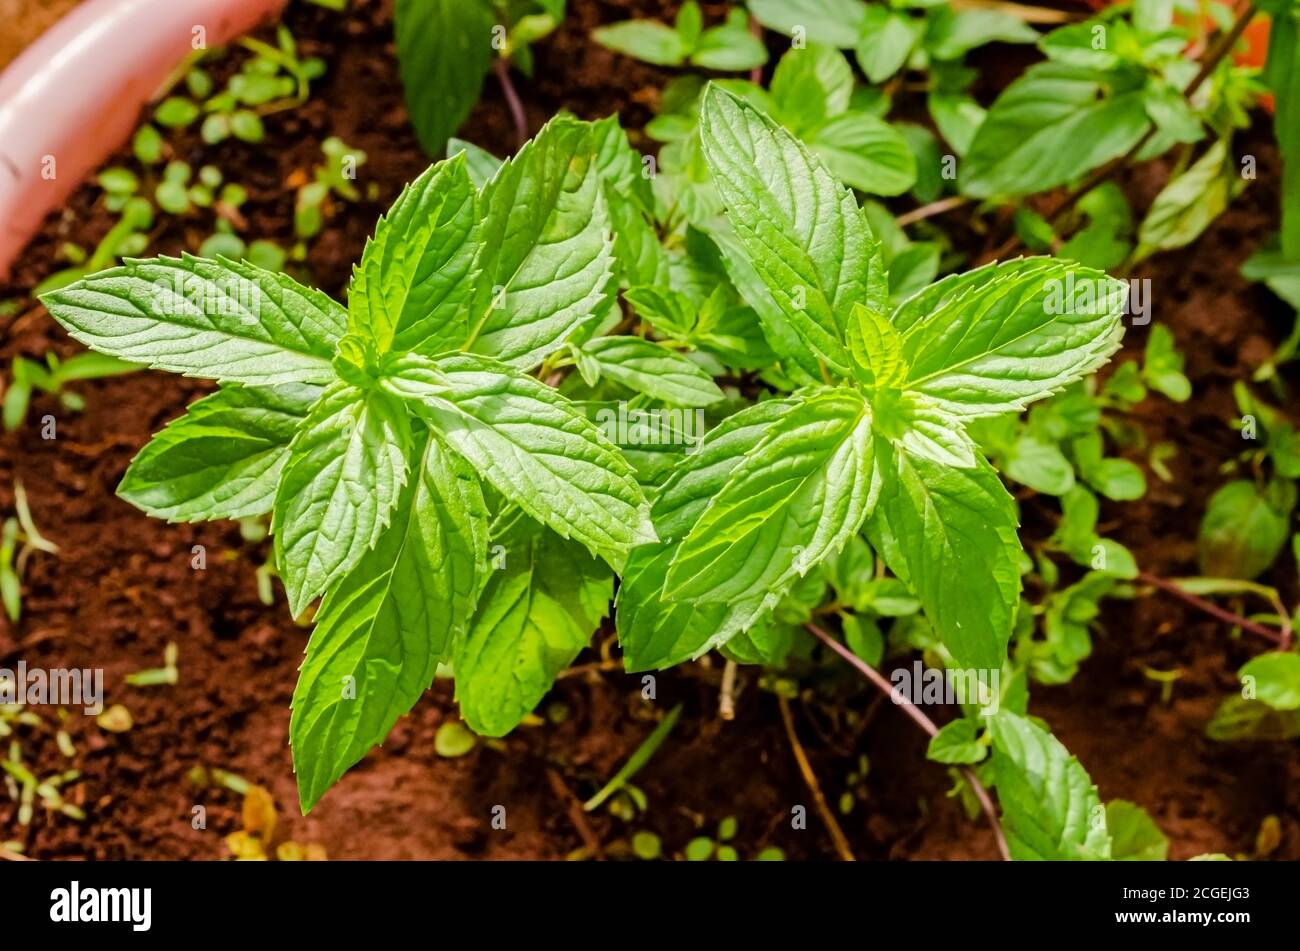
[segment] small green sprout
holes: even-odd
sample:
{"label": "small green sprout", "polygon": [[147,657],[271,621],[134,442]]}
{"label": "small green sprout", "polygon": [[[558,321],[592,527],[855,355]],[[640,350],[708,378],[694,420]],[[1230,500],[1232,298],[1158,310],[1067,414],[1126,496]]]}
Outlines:
{"label": "small green sprout", "polygon": [[178,650],[175,643],[169,642],[166,646],[164,653],[164,666],[160,668],[148,669],[128,674],[125,679],[127,684],[135,686],[175,685],[178,681],[178,669],[176,665]]}
{"label": "small green sprout", "polygon": [[459,721],[449,721],[440,725],[435,735],[435,753],[445,758],[457,758],[468,754],[476,745],[477,737]]}
{"label": "small green sprout", "polygon": [[22,357],[16,357],[13,362],[11,380],[4,391],[3,416],[5,430],[12,432],[21,426],[25,419],[33,392],[41,392],[59,399],[63,407],[72,412],[85,411],[85,400],[81,396],[64,388],[74,382],[106,378],[136,371],[139,367],[116,358],[89,352],[85,352],[62,361],[55,353],[47,353],[44,364]]}
{"label": "small green sprout", "polygon": [[[56,545],[43,537],[35,525],[30,512],[25,491],[21,481],[16,481],[14,487],[16,516],[5,520],[0,530],[0,600],[10,621],[16,624],[21,616],[21,581],[30,552],[36,550],[57,555],[59,550]],[[0,718],[0,727],[5,727],[4,721]],[[0,737],[7,734],[1,729]]]}
{"label": "small green sprout", "polygon": [[362,197],[354,184],[357,170],[368,159],[364,151],[351,148],[338,137],[330,136],[321,145],[326,160],[316,168],[314,180],[302,186],[298,192],[295,213],[295,231],[298,237],[305,240],[315,237],[323,228],[325,203],[332,194],[346,201],[358,201]]}
{"label": "small green sprout", "polygon": [[624,788],[629,782],[649,761],[671,732],[681,715],[682,707],[679,703],[664,718],[638,747],[610,781],[583,805],[585,812],[591,812],[598,808],[615,793]]}

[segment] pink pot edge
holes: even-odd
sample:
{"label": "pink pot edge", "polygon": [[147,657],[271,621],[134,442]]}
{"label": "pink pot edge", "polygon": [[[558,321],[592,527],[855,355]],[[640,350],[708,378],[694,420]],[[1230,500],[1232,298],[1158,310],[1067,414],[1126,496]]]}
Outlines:
{"label": "pink pot edge", "polygon": [[247,32],[279,12],[288,0],[87,0],[48,29],[0,74],[0,280],[8,279],[15,261],[38,231],[47,215],[59,206],[132,135],[140,123],[142,108],[151,101],[174,68],[195,48],[220,46]]}

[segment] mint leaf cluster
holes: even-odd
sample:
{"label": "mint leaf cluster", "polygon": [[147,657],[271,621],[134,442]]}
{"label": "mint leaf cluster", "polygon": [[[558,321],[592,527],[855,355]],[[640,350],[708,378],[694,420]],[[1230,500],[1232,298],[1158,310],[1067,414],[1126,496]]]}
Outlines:
{"label": "mint leaf cluster", "polygon": [[[726,232],[719,235],[732,272],[741,275],[772,349],[801,385],[785,398],[759,403],[726,419],[660,488],[651,511],[659,541],[633,551],[619,590],[618,627],[629,670],[668,666],[724,644],[741,632],[755,629],[801,578],[864,530],[888,568],[913,590],[958,667],[1001,669],[1021,589],[1016,505],[966,430],[969,421],[1019,410],[1097,369],[1117,347],[1122,332],[1123,286],[1099,272],[1054,259],[1024,259],[981,268],[934,283],[892,310],[881,248],[854,197],[809,149],[757,108],[713,85],[704,95],[700,124],[703,154],[726,211]],[[1061,301],[1065,287],[1090,288],[1085,299]]]}
{"label": "mint leaf cluster", "polygon": [[[1125,287],[1099,271],[1047,257],[1001,262],[892,296],[887,264],[907,251],[880,241],[828,149],[807,145],[762,109],[714,84],[704,89],[690,135],[702,202],[684,222],[666,176],[655,179],[614,118],[592,123],[558,117],[505,163],[463,142],[409,186],[375,227],[342,305],[286,276],[223,258],[135,259],[44,295],[49,312],[76,338],[101,353],[220,384],[157,435],[132,463],[118,492],[147,513],[176,522],[271,515],[275,565],[296,616],[321,599],[293,701],[291,740],[304,810],[385,735],[441,670],[453,673],[462,714],[476,732],[500,736],[517,726],[588,642],[616,599],[616,627],[628,670],[668,667],[718,647],[750,663],[774,662],[792,643],[776,609],[820,567],[832,574],[879,560],[895,577],[874,579],[853,600],[885,613],[923,612],[957,667],[1002,669],[1019,602],[1021,562],[1016,505],[968,429],[975,421],[1017,412],[1089,375],[1119,346]],[[840,53],[819,49],[778,68],[777,104],[815,86],[827,111],[806,127],[815,140],[848,109]]]}
{"label": "mint leaf cluster", "polygon": [[[597,132],[591,124],[557,118],[480,189],[471,182],[463,155],[437,164],[409,186],[378,225],[352,278],[347,308],[288,277],[234,261],[193,258],[132,260],[48,294],[43,303],[74,337],[100,352],[163,370],[216,380],[221,388],[164,429],[135,459],[119,493],[150,514],[176,522],[272,515],[275,561],[295,616],[324,594],[294,699],[291,735],[304,809],[390,729],[430,684],[440,662],[453,664],[466,716],[483,732],[505,732],[541,698],[550,679],[519,676],[519,668],[551,669],[572,659],[606,610],[614,574],[635,547],[653,538],[647,501],[629,463],[579,408],[529,373],[586,332],[612,304],[617,265],[604,184],[598,173]],[[503,540],[506,569],[489,579],[490,543]]]}

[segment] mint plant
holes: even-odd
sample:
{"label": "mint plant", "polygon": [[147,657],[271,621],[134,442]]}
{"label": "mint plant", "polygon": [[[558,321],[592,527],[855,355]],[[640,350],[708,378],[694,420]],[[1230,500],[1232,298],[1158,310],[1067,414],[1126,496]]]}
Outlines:
{"label": "mint plant", "polygon": [[[288,277],[227,259],[133,259],[45,296],[45,305],[74,337],[103,353],[152,367],[217,380],[221,387],[161,432],[134,460],[119,490],[122,497],[157,517],[187,521],[272,514],[276,565],[295,616],[324,594],[294,700],[291,735],[304,809],[391,727],[430,684],[439,662],[454,664],[465,715],[482,732],[505,732],[537,702],[553,674],[585,645],[611,594],[612,575],[638,543],[653,538],[645,497],[629,466],[598,428],[555,390],[527,374],[592,324],[608,303],[615,263],[591,125],[555,120],[480,192],[470,181],[462,156],[437,164],[407,188],[377,228],[355,273],[347,308]],[[499,573],[489,573],[489,538],[499,547]]]}
{"label": "mint plant", "polygon": [[[1196,67],[1182,56],[1189,33],[1173,23],[1173,4],[1144,1],[1127,10],[1115,7],[1089,20],[1063,26],[1042,37],[1038,44],[1048,61],[1033,65],[1001,93],[974,135],[958,180],[963,193],[979,198],[1003,195],[1027,195],[1077,180],[1083,174],[1131,152],[1144,160],[1161,154],[1175,144],[1194,144],[1206,137],[1206,126],[1219,137],[1230,136],[1233,128],[1247,124],[1241,105],[1251,91],[1247,84],[1217,83],[1215,95],[1195,108],[1185,100],[1183,91]],[[1153,223],[1148,229],[1154,238],[1167,228]],[[1183,191],[1200,193],[1189,184]]]}
{"label": "mint plant", "polygon": [[[305,811],[412,706],[443,664],[454,674],[462,715],[477,733],[504,735],[529,713],[599,627],[617,587],[616,625],[628,670],[668,667],[714,648],[760,664],[796,649],[786,620],[796,603],[817,604],[830,571],[863,612],[857,642],[869,645],[869,614],[923,614],[955,666],[1001,671],[1018,607],[1022,561],[1015,503],[968,431],[974,421],[1019,411],[1091,374],[1119,345],[1125,288],[1102,272],[1048,257],[1014,260],[947,277],[892,305],[884,252],[856,198],[809,148],[761,110],[713,84],[701,95],[697,143],[720,214],[674,225],[617,122],[557,118],[504,164],[463,147],[412,182],[377,226],[353,275],[346,307],[288,277],[225,258],[135,259],[44,295],[49,312],[86,346],[130,362],[217,381],[219,388],[161,431],[130,465],[118,494],[150,514],[176,522],[271,515],[275,563],[296,617],[321,598],[293,703],[291,742]],[[768,384],[756,401],[714,381],[739,370]],[[898,590],[860,577],[874,560],[863,534]],[[687,440],[696,411],[719,422]],[[644,414],[612,426],[602,414],[614,412]]]}
{"label": "mint plant", "polygon": [[[968,421],[1021,408],[1094,370],[1119,346],[1121,296],[1106,275],[1049,258],[1012,261],[947,278],[913,296],[891,313],[880,248],[854,198],[806,148],[763,113],[715,86],[705,93],[700,123],[703,152],[727,214],[726,252],[733,269],[743,275],[770,344],[799,387],[788,397],[759,403],[724,420],[664,485],[654,500],[653,518],[660,541],[634,550],[619,591],[618,626],[629,670],[667,666],[697,655],[760,623],[797,580],[838,551],[863,528],[892,572],[911,587],[959,666],[1001,668],[1020,586],[1015,504],[965,430]],[[1099,294],[1088,306],[1052,314],[1048,294],[1069,273]]]}

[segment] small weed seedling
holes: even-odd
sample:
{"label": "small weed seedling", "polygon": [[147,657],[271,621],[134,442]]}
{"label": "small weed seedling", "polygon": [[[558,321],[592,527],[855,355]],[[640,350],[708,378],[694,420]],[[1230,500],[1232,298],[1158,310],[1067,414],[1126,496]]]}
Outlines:
{"label": "small weed seedling", "polygon": [[[325,63],[317,57],[301,58],[291,31],[280,25],[275,46],[251,37],[240,38],[239,45],[254,54],[243,62],[224,88],[218,91],[211,76],[194,57],[189,61],[194,64],[184,73],[184,89],[173,93],[160,103],[154,114],[154,123],[168,129],[187,128],[203,116],[199,134],[206,144],[215,145],[232,137],[248,143],[260,143],[265,137],[263,117],[281,111],[300,107],[309,98],[311,82],[325,74]],[[162,156],[163,140],[154,125],[145,125],[136,134],[133,145],[136,156],[145,165],[155,164]]]}
{"label": "small weed seedling", "polygon": [[[344,201],[357,201],[362,197],[355,184],[357,169],[368,160],[364,151],[350,148],[338,137],[329,137],[321,144],[325,162],[316,168],[313,180],[299,187],[296,201],[294,223],[296,236],[305,241],[318,235],[323,227],[327,200],[333,195]],[[295,252],[295,257],[299,258],[306,252],[301,242]]]}
{"label": "small weed seedling", "polygon": [[55,353],[47,353],[44,364],[17,356],[12,363],[12,377],[4,391],[3,404],[3,418],[6,431],[15,431],[24,422],[33,392],[42,392],[59,399],[62,406],[73,413],[85,410],[85,401],[81,396],[65,389],[69,383],[105,378],[133,372],[140,367],[112,357],[95,353],[79,354],[62,361]]}
{"label": "small weed seedling", "polygon": [[20,620],[22,607],[22,579],[28,559],[33,551],[41,551],[51,554],[58,554],[59,550],[55,544],[42,536],[34,523],[28,504],[25,490],[21,482],[16,481],[14,485],[15,507],[16,515],[6,519],[0,527],[0,600],[10,621],[15,624]]}
{"label": "small weed seedling", "polygon": [[742,8],[728,10],[724,23],[705,29],[702,12],[695,0],[688,0],[678,11],[673,27],[651,20],[631,20],[598,29],[592,34],[595,40],[608,48],[656,65],[677,67],[688,63],[692,66],[719,71],[746,71],[760,67],[767,62],[767,51],[762,41],[751,33],[749,17]]}

